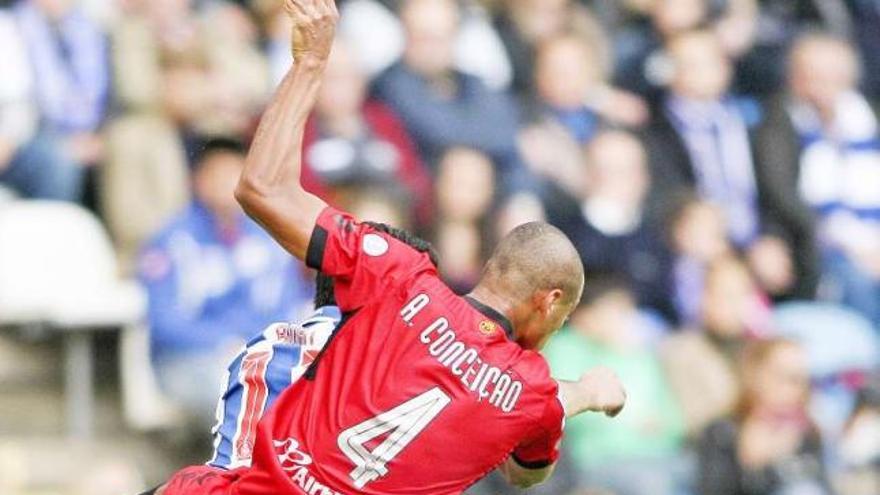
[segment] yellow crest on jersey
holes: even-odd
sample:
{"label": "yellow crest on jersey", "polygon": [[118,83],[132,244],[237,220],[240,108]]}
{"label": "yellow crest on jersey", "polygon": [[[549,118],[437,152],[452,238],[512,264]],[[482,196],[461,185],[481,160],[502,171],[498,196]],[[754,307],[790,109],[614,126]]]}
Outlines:
{"label": "yellow crest on jersey", "polygon": [[497,326],[494,322],[487,320],[483,320],[479,326],[479,331],[484,335],[489,336],[493,334],[497,330]]}

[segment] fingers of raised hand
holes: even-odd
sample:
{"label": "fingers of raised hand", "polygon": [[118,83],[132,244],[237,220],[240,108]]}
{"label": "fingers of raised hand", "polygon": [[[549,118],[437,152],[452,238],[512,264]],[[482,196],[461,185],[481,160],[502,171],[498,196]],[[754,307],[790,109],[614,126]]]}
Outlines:
{"label": "fingers of raised hand", "polygon": [[303,22],[311,21],[312,22],[338,18],[338,12],[334,0],[285,0],[285,10],[296,20]]}

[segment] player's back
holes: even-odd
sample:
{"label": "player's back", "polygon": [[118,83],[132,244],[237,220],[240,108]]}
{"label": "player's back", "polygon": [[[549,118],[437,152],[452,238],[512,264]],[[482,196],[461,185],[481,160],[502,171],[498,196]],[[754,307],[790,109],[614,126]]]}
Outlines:
{"label": "player's back", "polygon": [[[459,297],[441,282],[434,267],[426,258],[395,252],[402,245],[368,231],[346,241],[376,258],[397,256],[397,261],[353,260],[368,265],[369,273],[352,276],[369,290],[344,288],[336,293],[341,305],[353,295],[365,299],[346,315],[331,343],[306,376],[281,396],[261,425],[253,469],[237,484],[238,494],[270,493],[286,487],[290,493],[458,494],[504,461],[511,453],[526,467],[540,467],[555,461],[563,414],[547,365],[539,354],[524,350],[511,340],[512,328],[504,316],[472,299]],[[321,253],[325,262],[333,256]]]}

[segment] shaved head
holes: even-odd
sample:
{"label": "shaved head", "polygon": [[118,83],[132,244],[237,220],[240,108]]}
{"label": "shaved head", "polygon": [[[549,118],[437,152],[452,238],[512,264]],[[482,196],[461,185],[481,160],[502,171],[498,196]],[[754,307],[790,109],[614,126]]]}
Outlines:
{"label": "shaved head", "polygon": [[567,237],[557,228],[543,222],[529,222],[515,228],[501,240],[487,264],[480,282],[471,294],[485,303],[502,308],[514,327],[515,340],[525,349],[541,349],[547,341],[565,322],[581,298],[584,282],[584,269],[578,253]]}
{"label": "shaved head", "polygon": [[501,240],[486,266],[483,282],[492,286],[495,291],[503,293],[513,300],[525,300],[538,291],[562,290],[564,304],[575,304],[580,298],[583,287],[584,272],[580,257],[568,238],[558,228],[543,222],[528,222],[517,227]]}

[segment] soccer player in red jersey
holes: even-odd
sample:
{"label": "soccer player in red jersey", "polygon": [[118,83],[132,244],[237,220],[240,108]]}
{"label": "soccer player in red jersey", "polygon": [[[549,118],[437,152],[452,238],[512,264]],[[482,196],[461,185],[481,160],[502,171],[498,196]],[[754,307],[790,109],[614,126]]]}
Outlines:
{"label": "soccer player in red jersey", "polygon": [[614,416],[623,406],[626,395],[613,373],[601,368],[585,375],[578,383],[552,380],[545,360],[536,352],[563,323],[581,297],[584,270],[573,246],[561,232],[546,223],[522,224],[501,241],[486,266],[482,280],[468,297],[457,296],[444,284],[428,255],[327,205],[300,187],[301,142],[306,119],[313,105],[333,38],[338,15],[333,0],[286,0],[286,7],[294,22],[294,65],[282,82],[261,121],[236,193],[241,205],[291,253],[334,279],[335,299],[344,316],[335,334],[304,376],[281,395],[259,423],[251,467],[228,471],[202,466],[181,470],[159,491],[162,495],[217,494],[252,495],[288,494],[457,495],[497,467],[517,486],[528,486],[547,479],[556,461],[565,417],[592,410]]}

